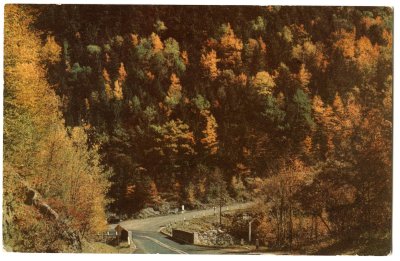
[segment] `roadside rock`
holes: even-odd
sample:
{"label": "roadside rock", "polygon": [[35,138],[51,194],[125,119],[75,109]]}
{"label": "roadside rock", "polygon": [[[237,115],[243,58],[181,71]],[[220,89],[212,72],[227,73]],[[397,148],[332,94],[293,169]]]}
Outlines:
{"label": "roadside rock", "polygon": [[211,230],[198,234],[198,238],[199,242],[200,245],[211,246],[229,246],[234,244],[232,236],[224,232],[216,230]]}
{"label": "roadside rock", "polygon": [[148,208],[143,209],[136,214],[136,218],[146,218],[160,215],[160,211],[157,211],[150,207]]}
{"label": "roadside rock", "polygon": [[170,203],[166,202],[162,203],[162,204],[155,207],[155,210],[160,212],[160,214],[165,215],[165,214],[169,214],[170,209],[171,207]]}
{"label": "roadside rock", "polygon": [[170,209],[168,212],[168,214],[178,214],[179,213],[179,209],[177,208],[173,208],[175,209]]}

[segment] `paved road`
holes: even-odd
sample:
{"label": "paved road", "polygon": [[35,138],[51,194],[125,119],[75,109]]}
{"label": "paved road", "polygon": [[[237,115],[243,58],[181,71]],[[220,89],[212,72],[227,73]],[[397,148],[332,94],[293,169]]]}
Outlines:
{"label": "paved road", "polygon": [[[119,224],[128,230],[132,231],[133,240],[137,248],[135,253],[142,254],[148,253],[153,254],[159,253],[160,254],[220,254],[229,253],[233,250],[225,249],[220,249],[208,247],[202,247],[178,243],[170,239],[169,237],[159,233],[160,228],[161,228],[167,224],[177,221],[185,220],[189,220],[196,217],[214,215],[214,209],[206,209],[208,210],[189,211],[175,215],[161,216],[144,219],[125,220]],[[255,203],[242,203],[229,206],[223,208],[223,211],[230,210],[244,209],[253,205]]]}

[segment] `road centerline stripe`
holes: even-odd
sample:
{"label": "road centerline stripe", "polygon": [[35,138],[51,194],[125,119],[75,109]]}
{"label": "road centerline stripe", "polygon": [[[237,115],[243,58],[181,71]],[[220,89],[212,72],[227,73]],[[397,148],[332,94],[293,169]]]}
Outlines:
{"label": "road centerline stripe", "polygon": [[150,240],[163,247],[180,254],[189,254],[185,252],[176,248],[170,246],[164,243],[163,243],[160,241],[151,237],[145,236],[139,236],[145,238],[146,238]]}

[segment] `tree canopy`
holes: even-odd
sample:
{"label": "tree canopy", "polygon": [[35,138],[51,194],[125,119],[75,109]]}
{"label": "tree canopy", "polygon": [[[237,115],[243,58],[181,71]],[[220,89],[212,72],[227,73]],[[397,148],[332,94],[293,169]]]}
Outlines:
{"label": "tree canopy", "polygon": [[338,236],[344,233],[370,237],[391,233],[392,154],[393,10],[385,7],[207,6],[30,5],[5,5],[4,168],[4,208],[6,213],[5,242],[16,250],[24,248],[33,251],[60,251],[62,242],[57,242],[52,249],[44,249],[46,236],[41,243],[30,247],[28,237],[34,238],[36,232],[24,233],[32,223],[39,224],[40,235],[60,233],[50,221],[42,222],[39,211],[29,212],[34,206],[24,204],[23,186],[35,189],[81,237],[102,229],[105,218],[105,210],[129,217],[144,207],[158,207],[167,201],[173,204],[187,204],[194,208],[200,204],[212,202],[218,187],[229,200],[261,199],[270,208],[263,218],[277,225],[272,229],[260,224],[260,237],[272,238],[277,245],[292,245],[296,236],[306,237],[298,220],[310,222],[312,238],[321,233]]}

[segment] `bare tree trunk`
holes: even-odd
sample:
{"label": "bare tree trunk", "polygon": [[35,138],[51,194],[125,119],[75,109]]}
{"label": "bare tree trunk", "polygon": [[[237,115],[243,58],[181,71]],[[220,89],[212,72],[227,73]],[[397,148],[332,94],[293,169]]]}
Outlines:
{"label": "bare tree trunk", "polygon": [[289,226],[288,230],[289,242],[289,246],[291,252],[292,249],[293,233],[293,229],[292,212],[292,206],[290,202],[289,204]]}
{"label": "bare tree trunk", "polygon": [[322,214],[319,214],[318,216],[323,223],[327,229],[330,235],[331,233],[332,235],[331,230],[329,226],[324,219],[323,220]]}
{"label": "bare tree trunk", "polygon": [[279,245],[280,235],[280,228],[279,217],[280,219],[279,215],[279,211],[277,209],[276,212],[277,215],[275,216],[277,217],[276,222],[276,241]]}
{"label": "bare tree trunk", "polygon": [[315,235],[315,240],[318,241],[318,220],[316,216],[314,214],[314,219],[315,223],[314,221],[315,229],[314,228]]}
{"label": "bare tree trunk", "polygon": [[287,226],[288,228],[287,221],[287,212],[285,208],[283,210],[283,237],[282,243],[284,244],[286,242],[287,238]]}
{"label": "bare tree trunk", "polygon": [[281,191],[280,205],[279,210],[279,232],[278,230],[279,238],[279,244],[280,246],[283,240],[284,235],[283,220],[283,206],[284,202],[283,201],[283,196]]}
{"label": "bare tree trunk", "polygon": [[314,232],[315,228],[315,216],[314,213],[311,217],[311,229],[310,238],[311,242],[313,240],[315,235],[315,230]]}
{"label": "bare tree trunk", "polygon": [[304,232],[303,225],[304,219],[303,214],[302,212],[299,218],[299,238],[298,243],[299,241],[303,242],[304,240],[304,235],[305,237]]}

